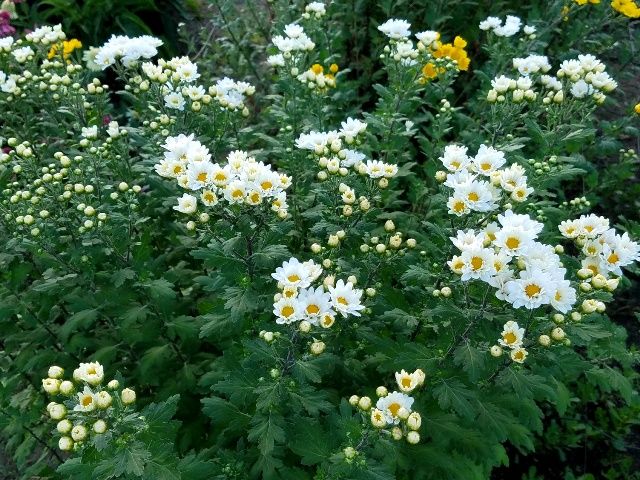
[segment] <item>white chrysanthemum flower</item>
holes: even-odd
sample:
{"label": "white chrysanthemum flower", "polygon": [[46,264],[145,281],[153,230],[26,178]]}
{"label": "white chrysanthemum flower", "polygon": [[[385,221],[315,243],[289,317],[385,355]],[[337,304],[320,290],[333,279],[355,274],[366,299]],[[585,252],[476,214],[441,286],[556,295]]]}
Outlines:
{"label": "white chrysanthemum flower", "polygon": [[397,424],[401,421],[398,415],[401,409],[405,409],[409,413],[411,413],[414,400],[412,397],[400,392],[394,391],[383,397],[379,398],[376,404],[376,408],[381,411],[382,411],[388,424]]}
{"label": "white chrysanthemum flower", "polygon": [[455,145],[447,145],[444,150],[443,154],[439,159],[447,170],[454,172],[466,169],[470,163],[470,159],[467,154],[467,147]]}
{"label": "white chrysanthemum flower", "polygon": [[329,291],[334,309],[344,317],[349,315],[360,316],[360,310],[366,308],[361,303],[361,299],[363,291],[359,289],[354,289],[352,282],[345,282],[341,279],[337,281],[335,286],[329,286]]}
{"label": "white chrysanthemum flower", "polygon": [[174,91],[165,95],[164,98],[166,108],[175,109],[183,112],[186,102],[183,96],[180,92]]}
{"label": "white chrysanthemum flower", "polygon": [[390,19],[378,26],[378,30],[385,34],[388,37],[394,40],[399,40],[408,38],[411,34],[410,29],[411,24],[405,20],[397,19]]}
{"label": "white chrysanthemum flower", "polygon": [[501,26],[502,22],[500,18],[493,16],[489,16],[484,20],[480,22],[479,26],[480,30],[486,31],[491,30],[493,30]]}
{"label": "white chrysanthemum flower", "polygon": [[104,69],[114,64],[119,58],[125,67],[131,66],[141,58],[151,58],[158,54],[157,49],[163,43],[160,39],[146,35],[133,38],[121,35],[114,35],[102,46],[101,46],[96,54],[96,63]]}
{"label": "white chrysanthemum flower", "polygon": [[520,278],[509,281],[505,287],[507,295],[507,301],[517,308],[524,307],[528,309],[534,309],[546,304],[550,304],[550,298],[554,291],[554,281],[549,278],[547,274],[541,271],[521,271]]}
{"label": "white chrysanthemum flower", "polygon": [[408,373],[403,369],[399,372],[395,372],[395,376],[397,384],[401,391],[406,392],[410,392],[420,385],[424,378],[420,375],[421,371],[416,371],[412,373]]}
{"label": "white chrysanthemum flower", "polygon": [[85,412],[91,412],[97,408],[97,404],[95,396],[93,392],[86,385],[83,391],[77,394],[78,400],[78,404],[74,407],[74,411]]}
{"label": "white chrysanthemum flower", "polygon": [[89,139],[94,139],[98,137],[98,127],[94,125],[95,126],[86,127],[82,127],[81,129],[81,133],[82,137]]}
{"label": "white chrysanthemum flower", "polygon": [[483,281],[488,281],[491,276],[495,273],[494,266],[494,253],[493,249],[485,248],[468,248],[463,250],[460,256],[463,263],[461,270],[462,275],[461,280],[466,281],[473,279],[479,279]]}
{"label": "white chrysanthemum flower", "polygon": [[289,298],[283,297],[274,303],[273,312],[277,318],[275,323],[282,324],[289,324],[301,319],[304,314],[299,302],[298,302],[297,298]]}
{"label": "white chrysanthemum flower", "polygon": [[318,325],[323,315],[328,314],[333,315],[334,313],[331,307],[331,297],[328,293],[324,291],[323,287],[318,287],[314,290],[313,288],[303,289],[299,293],[297,298],[300,307],[304,315],[304,318],[314,325]]}
{"label": "white chrysanthemum flower", "polygon": [[[271,274],[272,277],[284,286],[290,286],[298,288],[308,288],[313,280],[312,273],[310,267],[300,262],[297,258],[293,257],[287,261],[283,262],[282,266],[277,268],[275,272]],[[312,264],[318,267],[322,269],[314,263]],[[315,267],[313,273],[316,274]]]}
{"label": "white chrysanthemum flower", "polygon": [[502,346],[511,348],[512,349],[520,347],[522,344],[525,332],[525,329],[520,327],[515,321],[507,321],[504,325],[499,342]]}
{"label": "white chrysanthemum flower", "polygon": [[80,363],[79,367],[73,372],[73,378],[77,381],[83,381],[91,385],[98,385],[103,380],[104,376],[104,371],[103,367],[100,363],[96,362],[91,362],[89,363]]}
{"label": "white chrysanthemum flower", "polygon": [[502,167],[506,163],[504,153],[490,146],[483,145],[480,146],[478,151],[472,162],[477,172],[483,175],[488,176],[494,171]]}
{"label": "white chrysanthemum flower", "polygon": [[562,313],[566,313],[571,310],[577,299],[575,289],[570,286],[570,281],[562,279],[555,282],[554,288],[550,293],[550,305],[556,310]]}
{"label": "white chrysanthemum flower", "polygon": [[182,197],[178,199],[178,205],[174,206],[173,209],[179,212],[186,214],[192,214],[196,212],[197,208],[197,198],[189,194],[185,193]]}
{"label": "white chrysanthemum flower", "polygon": [[517,363],[524,363],[525,360],[528,355],[528,353],[525,348],[520,347],[515,349],[511,351],[510,356],[513,361]]}

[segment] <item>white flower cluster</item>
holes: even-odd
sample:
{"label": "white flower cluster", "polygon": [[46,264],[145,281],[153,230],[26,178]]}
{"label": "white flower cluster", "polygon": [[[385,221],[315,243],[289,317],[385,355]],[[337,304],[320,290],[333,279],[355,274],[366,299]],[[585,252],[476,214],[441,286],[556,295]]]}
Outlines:
{"label": "white flower cluster", "polygon": [[14,43],[14,41],[13,37],[9,36],[7,37],[0,38],[0,53],[5,53],[10,52],[12,47]]}
{"label": "white flower cluster", "polygon": [[578,55],[577,59],[566,60],[562,62],[556,74],[558,78],[566,78],[569,82],[569,92],[576,98],[593,97],[597,103],[602,103],[606,97],[605,93],[609,93],[617,88],[617,82],[611,78],[605,70],[605,65],[593,55],[587,54],[585,55]]}
{"label": "white flower cluster", "polygon": [[[343,141],[347,144],[359,143],[367,127],[367,123],[349,118],[341,124],[342,128],[338,131],[321,132],[313,131],[299,136],[295,143],[297,148],[313,152],[320,166],[332,174],[339,174],[344,176],[348,174],[349,168],[353,168],[357,173],[368,176],[373,179],[386,180],[395,176],[398,171],[397,165],[387,163],[377,160],[367,160],[364,154],[356,150],[343,148]],[[326,178],[326,174],[322,177]]]}
{"label": "white flower cluster", "polygon": [[506,160],[503,152],[482,144],[474,157],[468,157],[466,146],[448,145],[439,159],[448,172],[438,172],[437,178],[444,181],[444,185],[454,190],[448,201],[449,214],[461,216],[474,212],[487,212],[497,209],[501,196],[501,192],[507,194],[511,200],[518,202],[524,202],[533,191],[527,184],[527,179],[524,168],[517,164],[504,168]]}
{"label": "white flower cluster", "polygon": [[406,40],[411,34],[410,28],[411,24],[405,20],[401,19],[390,19],[378,26],[378,30],[384,34],[389,38],[396,41],[402,40]]}
{"label": "white flower cluster", "polygon": [[640,259],[640,245],[630,239],[626,232],[621,235],[617,234],[615,229],[609,227],[609,219],[589,213],[589,215],[583,215],[577,219],[563,221],[559,226],[559,230],[564,237],[575,241],[580,248],[585,257],[582,261],[582,268],[592,272],[592,275],[601,275],[606,279],[611,274],[622,276],[621,268],[627,266]]}
{"label": "white flower cluster", "polygon": [[323,2],[312,2],[305,6],[305,11],[302,15],[303,18],[308,19],[312,17],[312,16],[318,19],[322,18],[326,13],[326,8]]}
{"label": "white flower cluster", "polygon": [[310,39],[304,31],[303,27],[295,23],[292,23],[285,26],[284,35],[278,35],[272,38],[272,42],[280,53],[275,55],[269,56],[267,60],[270,65],[275,66],[285,66],[285,59],[290,59],[300,53],[304,53],[312,51],[315,47],[315,43]]}
{"label": "white flower cluster", "polygon": [[526,57],[513,59],[513,66],[521,75],[517,80],[504,75],[497,76],[493,79],[487,97],[488,102],[504,102],[510,93],[513,102],[519,102],[523,100],[534,101],[538,98],[538,94],[534,89],[534,83],[539,83],[545,93],[542,99],[543,104],[562,103],[565,98],[565,90],[569,91],[574,98],[581,99],[590,97],[600,104],[605,100],[606,94],[617,88],[617,83],[605,71],[605,65],[594,56],[589,54],[579,55],[577,59],[566,60],[562,62],[555,76],[546,74],[552,69],[546,56],[533,54]]}
{"label": "white flower cluster", "polygon": [[311,285],[324,273],[322,267],[311,260],[304,262],[292,257],[289,261],[285,261],[271,276],[278,281],[278,288],[282,291],[274,297],[273,313],[276,317],[276,324],[290,324],[296,321],[306,322],[311,325],[329,328],[334,324],[337,312],[345,318],[350,315],[361,316],[360,311],[365,308],[361,301],[363,291],[355,288],[352,282],[340,279],[336,283],[333,276],[326,276],[321,285],[315,288]]}
{"label": "white flower cluster", "polygon": [[[243,151],[232,151],[227,158],[227,165],[223,166],[217,163],[213,163],[208,148],[193,138],[193,134],[188,136],[182,134],[176,137],[168,137],[163,146],[166,151],[163,159],[155,167],[155,171],[162,177],[175,179],[182,188],[199,193],[200,202],[207,207],[215,206],[221,198],[230,204],[260,205],[265,201],[271,201],[271,208],[281,219],[287,216],[286,189],[292,184],[289,176],[272,171],[271,166],[258,161]],[[196,196],[185,193],[174,208],[181,213],[191,214],[196,212],[198,203]]]}
{"label": "white flower cluster", "polygon": [[524,347],[523,349],[523,344],[525,329],[520,327],[516,321],[509,321],[504,324],[499,343],[502,346],[510,349],[510,356],[513,361],[519,363],[524,363],[528,353]]}
{"label": "white flower cluster", "polygon": [[309,88],[320,92],[324,92],[329,88],[335,88],[336,84],[335,77],[332,72],[326,73],[324,71],[324,67],[319,64],[314,64],[307,70],[296,76],[297,80],[304,84]]}
{"label": "white flower cluster", "polygon": [[364,412],[369,412],[369,420],[374,427],[380,429],[391,428],[388,432],[395,441],[405,438],[410,444],[417,444],[420,440],[419,430],[421,426],[421,415],[412,409],[414,402],[414,398],[406,394],[425,384],[425,374],[420,368],[409,374],[404,369],[395,373],[396,382],[400,391],[389,392],[386,387],[380,386],[375,390],[378,397],[374,408],[370,397],[353,395],[349,399],[349,403]]}
{"label": "white flower cluster", "polygon": [[55,396],[59,395],[65,398],[62,403],[52,402],[47,405],[47,412],[52,419],[58,422],[56,429],[61,436],[58,443],[59,448],[65,451],[72,450],[76,445],[81,446],[91,433],[96,434],[104,434],[107,430],[111,419],[114,415],[114,408],[121,409],[134,403],[136,399],[135,391],[126,387],[117,394],[121,384],[116,380],[111,380],[103,388],[104,368],[100,363],[96,362],[80,363],[73,373],[73,380],[63,380],[64,370],[57,366],[51,366],[48,371],[48,377],[42,380],[43,389],[50,395]]}
{"label": "white flower cluster", "polygon": [[160,39],[147,35],[136,37],[130,37],[123,35],[113,35],[108,41],[97,50],[95,57],[95,61],[103,70],[114,64],[119,59],[125,67],[133,66],[139,59],[144,58],[148,59],[154,57],[158,53],[157,48],[164,44]]}
{"label": "white flower cluster", "polygon": [[516,214],[511,210],[507,210],[504,214],[498,215],[498,224],[492,223],[478,233],[474,230],[458,231],[456,237],[451,237],[451,241],[460,251],[460,255],[456,255],[447,263],[453,272],[460,275],[462,281],[480,280],[497,289],[495,294],[498,299],[507,301],[516,308],[534,309],[544,305],[550,305],[559,312],[566,313],[571,309],[576,300],[576,291],[565,278],[566,269],[562,267],[560,259],[553,247],[536,241],[538,234],[543,230],[543,225],[524,214]]}
{"label": "white flower cluster", "polygon": [[[522,21],[518,16],[508,15],[504,21],[497,17],[491,16],[480,22],[479,28],[484,31],[489,31],[500,37],[509,37],[513,36],[519,32],[522,26]],[[535,27],[529,26],[524,26],[524,34],[531,35],[535,33]]]}
{"label": "white flower cluster", "polygon": [[25,39],[35,44],[40,43],[44,45],[54,44],[65,39],[66,35],[62,29],[60,24],[53,26],[46,25],[38,28],[31,32],[25,35]]}

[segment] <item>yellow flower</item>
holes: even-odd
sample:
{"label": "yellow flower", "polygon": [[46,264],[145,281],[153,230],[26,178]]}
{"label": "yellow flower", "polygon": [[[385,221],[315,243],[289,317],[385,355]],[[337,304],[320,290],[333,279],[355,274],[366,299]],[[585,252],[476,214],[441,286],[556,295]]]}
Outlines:
{"label": "yellow flower", "polygon": [[640,103],[637,103],[634,108],[634,110],[636,114],[640,115]]}
{"label": "yellow flower", "polygon": [[634,0],[612,0],[611,7],[618,12],[630,18],[640,18],[640,7],[636,4]]}
{"label": "yellow flower", "polygon": [[452,43],[440,44],[433,54],[435,58],[441,58],[446,57],[456,61],[459,70],[467,71],[470,63],[470,60],[464,48],[467,46],[467,42],[462,37],[458,36],[454,40],[453,45]]}
{"label": "yellow flower", "polygon": [[[62,53],[63,59],[67,59],[73,51],[82,47],[82,44],[79,40],[74,38],[67,41],[62,42]],[[48,54],[48,58],[51,59],[59,54],[60,43],[52,45],[52,46]]]}
{"label": "yellow flower", "polygon": [[324,70],[323,66],[319,64],[315,64],[311,66],[311,71],[316,75],[322,74]]}
{"label": "yellow flower", "polygon": [[339,67],[336,63],[332,63],[329,68],[330,72],[334,74],[338,72],[339,71]]}

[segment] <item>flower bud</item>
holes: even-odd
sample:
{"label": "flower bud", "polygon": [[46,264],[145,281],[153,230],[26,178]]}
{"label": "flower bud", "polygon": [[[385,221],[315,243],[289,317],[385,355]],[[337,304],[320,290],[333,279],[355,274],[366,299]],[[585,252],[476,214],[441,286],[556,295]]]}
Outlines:
{"label": "flower bud", "polygon": [[376,395],[379,397],[384,397],[388,395],[388,390],[387,388],[383,386],[379,386],[376,390]]}
{"label": "flower bud", "polygon": [[417,430],[420,428],[421,424],[421,417],[419,413],[417,412],[412,412],[407,419],[406,423],[408,427],[412,430]]}
{"label": "flower bud", "polygon": [[59,391],[60,383],[61,383],[59,379],[49,378],[45,379],[42,379],[43,390],[44,389],[46,393],[53,395],[57,394]]}
{"label": "flower bud", "polygon": [[395,225],[393,221],[391,220],[387,220],[384,225],[384,227],[385,231],[389,232],[393,232],[395,229]]}
{"label": "flower bud", "polygon": [[349,399],[349,403],[353,406],[356,406],[358,403],[360,399],[360,397],[356,395],[352,395]]}
{"label": "flower bud", "polygon": [[114,379],[108,382],[107,387],[108,388],[112,390],[115,390],[119,388],[119,381]]}
{"label": "flower bud", "polygon": [[538,340],[540,344],[541,345],[546,347],[550,345],[551,341],[550,337],[547,335],[540,335]]}
{"label": "flower bud", "polygon": [[299,325],[299,330],[304,333],[308,333],[310,331],[311,327],[311,326],[310,322],[306,321],[301,321]]}
{"label": "flower bud", "polygon": [[73,449],[74,444],[73,440],[69,437],[68,436],[64,436],[59,439],[58,446],[60,450],[65,451],[69,451]]}
{"label": "flower bud", "polygon": [[64,369],[58,366],[51,366],[48,371],[48,377],[54,379],[58,379],[62,377],[64,373]]}
{"label": "flower bud", "polygon": [[320,355],[324,351],[326,346],[324,342],[320,341],[316,341],[311,344],[311,345],[310,349],[312,354],[316,355]]}
{"label": "flower bud", "polygon": [[71,432],[71,436],[73,440],[77,442],[79,441],[83,441],[87,436],[87,430],[85,426],[83,425],[78,425],[74,426]]}
{"label": "flower bud", "polygon": [[497,345],[493,345],[490,350],[491,355],[494,357],[500,357],[502,354],[502,349],[501,347]]}
{"label": "flower bud", "polygon": [[358,403],[358,407],[363,410],[366,411],[370,409],[372,403],[370,397],[366,396],[360,398]]}
{"label": "flower bud", "polygon": [[407,433],[407,442],[411,444],[415,444],[419,443],[420,439],[420,436],[418,432],[414,431],[411,431]]}
{"label": "flower bud", "polygon": [[136,400],[136,393],[132,389],[126,388],[122,390],[121,395],[121,399],[123,404],[128,405],[134,403]]}
{"label": "flower bud", "polygon": [[56,428],[58,432],[62,434],[66,434],[70,432],[73,427],[71,421],[67,419],[60,420],[57,424]]}
{"label": "flower bud", "polygon": [[552,330],[551,335],[552,338],[557,341],[563,340],[565,337],[565,333],[563,329],[559,327],[557,327]]}
{"label": "flower bud", "polygon": [[346,459],[350,460],[354,458],[357,454],[357,451],[352,447],[346,447],[345,449],[344,447],[343,454],[344,454]]}
{"label": "flower bud", "polygon": [[105,421],[103,420],[97,420],[93,425],[93,431],[98,434],[104,434],[107,429],[107,425]]}
{"label": "flower bud", "polygon": [[402,430],[398,427],[394,427],[392,430],[391,435],[392,433],[392,438],[397,441],[402,439],[403,435]]}
{"label": "flower bud", "polygon": [[105,409],[111,406],[112,402],[112,398],[110,394],[105,391],[101,391],[96,394],[96,404],[99,409]]}

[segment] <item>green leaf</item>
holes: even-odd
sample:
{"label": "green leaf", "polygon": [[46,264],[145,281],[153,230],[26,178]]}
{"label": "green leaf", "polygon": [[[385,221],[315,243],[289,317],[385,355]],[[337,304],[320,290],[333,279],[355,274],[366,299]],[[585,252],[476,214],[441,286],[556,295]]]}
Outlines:
{"label": "green leaf", "polygon": [[443,379],[433,387],[433,393],[439,404],[443,410],[453,409],[459,414],[464,417],[470,419],[476,415],[471,401],[475,400],[475,395],[472,391],[468,390],[464,384],[455,378]]}
{"label": "green leaf", "polygon": [[247,438],[253,442],[257,442],[259,450],[263,456],[269,456],[273,451],[276,443],[283,443],[285,439],[284,420],[281,415],[274,413],[260,414],[253,417],[251,421],[252,426],[248,433]]}

